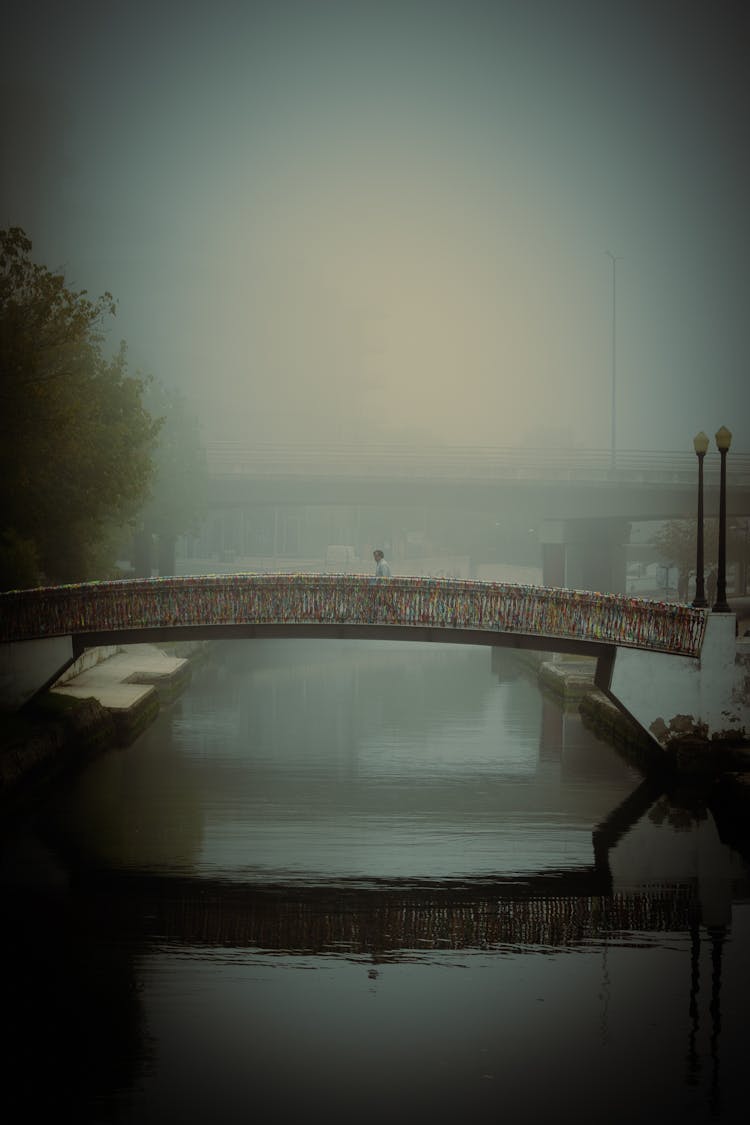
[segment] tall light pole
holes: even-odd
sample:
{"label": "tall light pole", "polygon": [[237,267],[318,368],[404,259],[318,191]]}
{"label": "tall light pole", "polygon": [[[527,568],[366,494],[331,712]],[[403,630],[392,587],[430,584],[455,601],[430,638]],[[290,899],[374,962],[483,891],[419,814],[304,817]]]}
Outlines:
{"label": "tall light pole", "polygon": [[611,443],[610,466],[613,470],[616,465],[616,262],[622,258],[615,255],[607,249],[604,253],[612,260],[612,344],[611,367]]}
{"label": "tall light pole", "polygon": [[731,610],[726,600],[726,457],[731,444],[732,433],[723,425],[715,435],[716,443],[721,459],[719,525],[718,560],[718,567],[716,599],[712,612],[729,613]]}
{"label": "tall light pole", "polygon": [[701,430],[693,440],[694,447],[698,460],[698,500],[697,523],[697,546],[695,595],[692,605],[698,608],[703,608],[707,607],[704,582],[704,529],[703,506],[703,461],[709,445],[709,440],[706,434]]}

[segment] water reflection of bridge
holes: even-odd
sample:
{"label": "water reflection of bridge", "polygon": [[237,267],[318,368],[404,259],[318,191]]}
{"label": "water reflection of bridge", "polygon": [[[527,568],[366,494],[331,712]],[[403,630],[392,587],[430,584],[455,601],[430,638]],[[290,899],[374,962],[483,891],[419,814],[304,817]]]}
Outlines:
{"label": "water reflection of bridge", "polygon": [[[712,927],[715,902],[704,907],[699,874],[665,877],[627,886],[614,886],[610,862],[619,844],[664,794],[658,778],[644,779],[592,832],[593,861],[591,865],[512,875],[440,879],[318,879],[312,874],[304,881],[280,876],[273,883],[138,872],[84,876],[84,889],[100,902],[101,912],[125,931],[145,927],[138,936],[171,944],[202,945],[266,950],[296,954],[340,954],[392,959],[428,950],[492,950],[574,946],[622,933],[688,933],[694,938],[700,925]],[[730,898],[725,905],[727,917],[731,916],[731,889],[722,872],[720,881]]]}
{"label": "water reflection of bridge", "polygon": [[315,887],[252,884],[149,875],[123,875],[102,888],[109,916],[121,916],[126,930],[134,918],[146,920],[151,937],[165,943],[261,949],[296,954],[340,954],[385,957],[430,950],[489,950],[506,948],[575,946],[608,935],[631,932],[689,932],[700,920],[700,906],[695,887],[689,883],[648,887],[639,891],[608,893],[595,874],[584,870],[554,873],[529,879],[448,883],[417,886],[390,883],[367,887],[343,884]]}

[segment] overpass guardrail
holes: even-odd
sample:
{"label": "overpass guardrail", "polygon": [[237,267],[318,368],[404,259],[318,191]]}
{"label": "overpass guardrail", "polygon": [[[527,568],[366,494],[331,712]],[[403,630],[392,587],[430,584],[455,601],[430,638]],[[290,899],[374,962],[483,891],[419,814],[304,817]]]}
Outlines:
{"label": "overpass guardrail", "polygon": [[[486,481],[488,477],[543,480],[599,480],[687,482],[697,480],[697,459],[693,451],[658,451],[618,450],[613,460],[611,451],[563,448],[493,447],[469,447],[417,448],[401,445],[344,445],[336,446],[255,444],[226,441],[207,443],[206,448],[207,465],[211,476],[230,477],[248,475],[277,478],[307,476],[391,479],[420,478]],[[729,453],[726,470],[733,481],[750,485],[750,455]],[[704,460],[704,475],[707,481],[720,476],[720,458],[717,451],[709,451]]]}

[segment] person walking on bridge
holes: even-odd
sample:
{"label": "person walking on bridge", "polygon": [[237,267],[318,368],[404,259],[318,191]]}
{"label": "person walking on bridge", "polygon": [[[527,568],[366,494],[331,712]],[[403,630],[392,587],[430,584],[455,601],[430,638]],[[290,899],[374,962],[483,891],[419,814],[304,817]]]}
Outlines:
{"label": "person walking on bridge", "polygon": [[375,577],[391,577],[391,571],[389,566],[384,557],[384,552],[380,549],[375,549],[373,552],[373,557],[376,564]]}

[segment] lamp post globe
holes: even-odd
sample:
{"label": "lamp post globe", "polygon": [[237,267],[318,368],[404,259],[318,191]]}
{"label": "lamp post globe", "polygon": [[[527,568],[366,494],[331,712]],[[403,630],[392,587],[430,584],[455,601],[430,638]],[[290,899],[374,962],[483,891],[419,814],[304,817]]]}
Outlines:
{"label": "lamp post globe", "polygon": [[716,432],[715,437],[716,445],[720,452],[726,453],[731,446],[732,434],[724,425]]}
{"label": "lamp post globe", "polygon": [[709,446],[709,437],[701,430],[693,439],[694,450],[699,457],[705,456]]}

